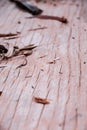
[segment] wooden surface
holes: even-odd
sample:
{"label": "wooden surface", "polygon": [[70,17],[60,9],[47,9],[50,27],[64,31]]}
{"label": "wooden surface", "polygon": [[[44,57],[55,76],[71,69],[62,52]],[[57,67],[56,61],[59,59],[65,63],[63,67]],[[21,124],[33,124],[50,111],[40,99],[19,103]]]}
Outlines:
{"label": "wooden surface", "polygon": [[[0,61],[0,91],[2,91],[2,95],[0,97],[0,130],[87,130],[87,14],[86,10],[87,0],[60,0],[56,2],[52,2],[48,0],[47,3],[41,2],[36,4],[44,10],[43,14],[58,16],[63,16],[67,18],[69,22],[68,24],[63,24],[57,21],[50,20],[32,19],[26,19],[31,15],[23,11],[18,9],[15,5],[11,3],[6,0],[0,0],[0,33],[7,33],[11,32],[12,33],[21,32],[20,38],[10,40],[6,40],[0,37],[0,44],[5,44],[9,43],[9,46],[17,45],[21,47],[31,44],[37,45],[37,49],[34,49],[33,54],[27,57],[27,65],[20,68],[16,68],[25,62],[25,58],[22,56],[14,57],[11,59],[4,61]],[[33,96],[34,97],[46,98],[50,103],[50,104],[45,105],[37,103],[33,100]],[[44,29],[37,29],[38,28],[42,28],[47,27]],[[18,25],[18,21],[22,22]],[[31,30],[35,29],[37,30]]]}

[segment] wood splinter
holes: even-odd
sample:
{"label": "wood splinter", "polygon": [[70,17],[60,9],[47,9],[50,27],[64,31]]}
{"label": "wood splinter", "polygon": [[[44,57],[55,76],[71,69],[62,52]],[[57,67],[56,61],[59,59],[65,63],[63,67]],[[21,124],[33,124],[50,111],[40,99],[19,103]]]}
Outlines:
{"label": "wood splinter", "polygon": [[35,17],[26,17],[29,18],[36,18],[46,20],[55,20],[61,22],[65,24],[69,23],[68,22],[67,18],[63,17],[65,16],[61,17],[48,15],[39,15]]}
{"label": "wood splinter", "polygon": [[41,15],[36,17],[40,19],[44,19],[51,20],[49,19],[53,20],[56,20],[63,23],[68,23],[68,20],[64,17],[52,16],[45,15]]}
{"label": "wood splinter", "polygon": [[39,103],[45,105],[51,103],[46,99],[44,98],[34,97],[34,101],[37,103]]}
{"label": "wood splinter", "polygon": [[1,38],[6,37],[10,37],[17,36],[19,34],[17,33],[8,33],[6,34],[0,34],[0,36]]}

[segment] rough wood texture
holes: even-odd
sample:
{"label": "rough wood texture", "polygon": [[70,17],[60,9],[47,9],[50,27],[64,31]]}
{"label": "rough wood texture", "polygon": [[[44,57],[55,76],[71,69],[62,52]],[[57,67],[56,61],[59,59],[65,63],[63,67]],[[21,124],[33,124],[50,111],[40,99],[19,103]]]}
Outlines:
{"label": "rough wood texture", "polygon": [[[67,18],[69,22],[68,24],[63,24],[57,21],[50,20],[32,19],[25,19],[31,15],[16,8],[14,4],[12,4],[6,0],[0,0],[0,33],[12,33],[21,32],[21,36],[17,39],[7,40],[0,38],[0,44],[4,44],[9,43],[10,46],[17,45],[21,47],[25,45],[32,44],[39,46],[34,50],[32,55],[27,57],[27,61],[28,61],[27,65],[20,68],[16,67],[25,62],[25,60],[23,56],[16,57],[8,60],[0,62],[0,90],[2,93],[0,96],[0,130],[87,130],[87,81],[86,83],[87,77],[87,14],[86,10],[87,0],[64,0],[58,1],[53,4],[49,1],[46,3],[41,2],[37,5],[44,10],[44,14],[52,15],[57,16],[63,16]],[[48,98],[46,99],[51,103],[46,105],[36,103],[33,99],[33,97]],[[36,29],[38,28],[45,28],[43,29]]]}

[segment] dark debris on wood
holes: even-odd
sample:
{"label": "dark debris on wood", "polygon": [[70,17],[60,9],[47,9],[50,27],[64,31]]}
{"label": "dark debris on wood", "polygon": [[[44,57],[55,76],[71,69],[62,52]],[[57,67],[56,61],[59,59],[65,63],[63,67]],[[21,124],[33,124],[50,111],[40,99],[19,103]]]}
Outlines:
{"label": "dark debris on wood", "polygon": [[2,95],[2,91],[0,91],[0,97]]}
{"label": "dark debris on wood", "polygon": [[8,51],[8,50],[4,45],[0,45],[0,54],[7,53]]}
{"label": "dark debris on wood", "polygon": [[7,49],[4,45],[0,45],[0,55],[2,58],[2,60],[11,58],[17,56],[21,55],[28,56],[32,54],[33,53],[33,49],[37,47],[38,46],[36,46],[33,44],[25,46],[22,48],[17,47],[19,46],[13,46],[13,52],[10,53],[12,54],[7,55],[9,51],[9,47],[7,51]]}

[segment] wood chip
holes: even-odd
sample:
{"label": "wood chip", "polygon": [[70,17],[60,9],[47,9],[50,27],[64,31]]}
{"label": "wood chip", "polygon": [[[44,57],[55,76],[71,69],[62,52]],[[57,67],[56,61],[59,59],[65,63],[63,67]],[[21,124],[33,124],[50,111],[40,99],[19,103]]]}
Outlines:
{"label": "wood chip", "polygon": [[42,104],[45,104],[43,105],[48,104],[50,103],[47,99],[36,97],[34,97],[35,102]]}
{"label": "wood chip", "polygon": [[55,61],[51,61],[49,62],[47,63],[49,64],[55,64]]}

